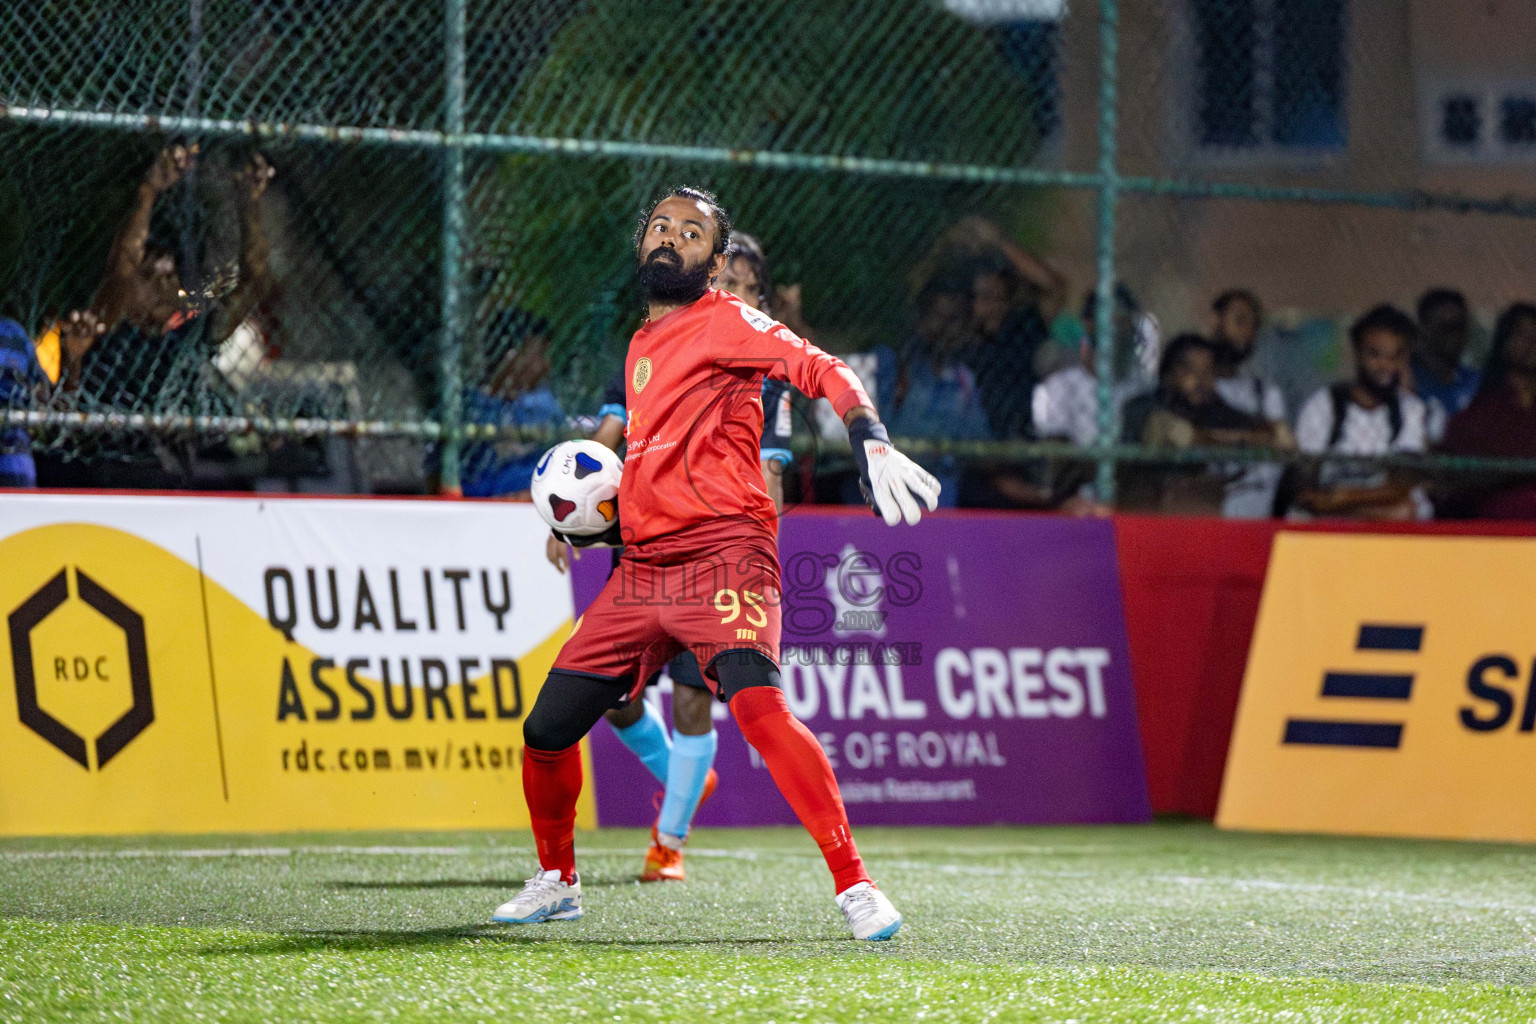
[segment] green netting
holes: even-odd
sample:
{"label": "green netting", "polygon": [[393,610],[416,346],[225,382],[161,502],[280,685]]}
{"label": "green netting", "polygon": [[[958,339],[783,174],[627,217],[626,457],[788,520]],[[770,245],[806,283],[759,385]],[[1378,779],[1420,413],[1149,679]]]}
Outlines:
{"label": "green netting", "polygon": [[[743,0],[146,0],[129,8],[96,0],[50,0],[0,12],[0,310],[49,347],[49,325],[100,304],[115,239],[162,148],[197,147],[195,166],[155,201],[147,242],[175,266],[187,324],[117,327],[87,355],[81,380],[8,387],[2,399],[42,455],[88,464],[149,464],[182,481],[323,476],[361,490],[414,489],[439,472],[451,485],[466,439],[583,431],[640,315],[629,236],[637,215],[662,188],[685,180],[714,189],[767,250],[773,278],[803,302],[776,310],[831,350],[850,354],[896,409],[924,375],[980,393],[975,421],[899,415],[912,446],[946,465],[1002,465],[1060,497],[1095,459],[1103,495],[1114,491],[1113,465],[1186,459],[1121,440],[1120,401],[1154,383],[1158,347],[1177,331],[1207,327],[1209,300],[1228,286],[1255,289],[1269,309],[1265,356],[1299,391],[1349,367],[1341,329],[1373,296],[1407,304],[1483,237],[1477,267],[1503,266],[1508,281],[1481,291],[1483,323],[1523,282],[1535,203],[1502,195],[1432,195],[1412,171],[1412,119],[1351,124],[1351,91],[1367,72],[1349,32],[1360,13],[1342,0],[967,0],[747,2]],[[1070,392],[1073,448],[1039,426],[1033,385],[1074,364],[1091,336],[1115,338],[1097,353],[1098,382]],[[549,388],[567,419],[535,426],[484,414],[485,399],[531,383],[530,338],[548,336]],[[240,173],[257,151],[277,170],[253,220],[242,217]],[[267,255],[263,267],[250,263],[253,222]],[[1247,240],[1212,224],[1251,224]],[[1137,308],[1109,300],[1127,284]]]}

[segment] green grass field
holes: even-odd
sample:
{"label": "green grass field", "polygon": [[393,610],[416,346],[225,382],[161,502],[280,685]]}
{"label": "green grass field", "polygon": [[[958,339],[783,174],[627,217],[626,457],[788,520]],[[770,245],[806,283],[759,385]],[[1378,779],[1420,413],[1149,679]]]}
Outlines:
{"label": "green grass field", "polygon": [[1164,823],[1150,827],[860,831],[865,857],[907,917],[896,941],[875,945],[848,939],[815,850],[798,830],[700,831],[686,885],[641,886],[634,881],[645,836],[612,830],[578,837],[587,915],[581,921],[510,929],[486,923],[489,912],[532,868],[527,834],[375,834],[0,841],[0,1020],[51,1020],[1010,1021],[1532,1021],[1536,1011],[1536,848],[1224,834],[1202,825]]}

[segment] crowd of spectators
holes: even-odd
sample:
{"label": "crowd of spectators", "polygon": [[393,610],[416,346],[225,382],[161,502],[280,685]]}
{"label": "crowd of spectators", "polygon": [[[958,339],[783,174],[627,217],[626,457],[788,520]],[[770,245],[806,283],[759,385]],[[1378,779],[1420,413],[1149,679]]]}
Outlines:
{"label": "crowd of spectators", "polygon": [[[1369,309],[1349,325],[1346,378],[1308,391],[1274,375],[1287,359],[1255,291],[1235,287],[1213,296],[1204,328],[1165,339],[1160,323],[1126,284],[1116,284],[1108,323],[1115,338],[1106,381],[1099,354],[1096,294],[1073,307],[1066,275],[990,221],[970,216],[941,234],[912,271],[909,335],[847,358],[874,396],[892,435],[912,441],[918,458],[943,482],[945,504],[1102,514],[1112,509],[1099,492],[1095,449],[1105,430],[1117,430],[1114,509],[1254,517],[1426,518],[1433,517],[1536,517],[1536,475],[1485,467],[1425,466],[1415,454],[1536,459],[1536,304],[1514,303],[1497,318],[1485,367],[1469,361],[1477,323],[1465,296],[1446,286],[1425,291],[1412,315],[1388,304]],[[204,280],[192,296],[180,278],[178,253],[151,230],[157,202],[199,164],[197,146],[172,145],[152,161],[112,241],[100,280],[88,304],[55,317],[34,336],[14,320],[0,320],[0,407],[72,411],[182,411],[196,381],[241,385],[236,365],[259,332],[253,311],[272,287],[259,203],[274,172],[258,152],[224,162],[238,226],[237,254],[223,282]],[[563,404],[554,385],[554,325],[525,309],[476,309],[473,347],[486,363],[461,396],[464,422],[477,430],[461,450],[462,493],[469,497],[523,497],[545,442],[494,435],[503,428],[533,428],[548,437],[579,431],[622,449],[622,386],[596,412]],[[764,476],[777,500],[857,501],[855,482],[831,460],[794,462],[792,434],[836,440],[842,425],[827,411],[778,387],[765,395]],[[800,284],[773,284],[763,246],[743,234],[719,283],[813,341],[836,350],[802,315]],[[51,475],[64,485],[166,486],[164,447],[148,444],[140,457]],[[0,430],[0,487],[29,487],[39,483],[28,426],[14,421]],[[437,488],[440,452],[429,445],[421,470],[428,489]],[[987,446],[986,442],[1051,442],[1033,449]]]}
{"label": "crowd of spectators", "polygon": [[[940,238],[916,281],[912,335],[902,347],[878,347],[865,364],[892,435],[938,442],[973,440],[1055,441],[1090,449],[1110,423],[1119,424],[1115,509],[1216,514],[1231,517],[1414,519],[1458,517],[1536,517],[1536,476],[1517,472],[1467,471],[1444,460],[1430,468],[1414,455],[1536,458],[1536,304],[1514,303],[1498,318],[1486,367],[1478,369],[1467,360],[1476,324],[1463,293],[1443,286],[1424,292],[1413,315],[1385,303],[1360,314],[1347,328],[1348,377],[1300,395],[1298,407],[1289,410],[1284,386],[1257,368],[1285,357],[1255,358],[1276,340],[1266,333],[1264,304],[1251,289],[1229,289],[1214,296],[1206,329],[1163,339],[1159,322],[1124,284],[1116,285],[1110,322],[1115,338],[1112,380],[1100,381],[1095,295],[1089,293],[1076,317],[1067,311],[1065,278],[1045,261],[1007,238],[996,226],[972,217]],[[1107,513],[1095,489],[1093,464],[1078,456],[1014,461],[926,455],[927,467],[945,482],[947,500],[961,504]]]}

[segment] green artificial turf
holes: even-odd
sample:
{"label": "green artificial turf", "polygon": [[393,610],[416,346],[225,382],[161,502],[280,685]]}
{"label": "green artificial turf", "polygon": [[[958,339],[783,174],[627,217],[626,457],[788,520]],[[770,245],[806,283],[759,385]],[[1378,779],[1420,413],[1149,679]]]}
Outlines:
{"label": "green artificial turf", "polygon": [[695,837],[686,885],[641,886],[633,881],[645,840],[642,832],[612,831],[579,836],[587,917],[579,921],[512,928],[487,924],[488,913],[533,869],[527,834],[395,834],[0,841],[0,1020],[198,1020],[865,1021],[1536,1021],[1536,849],[1510,846],[1223,834],[1201,825],[1167,823],[1141,828],[860,830],[866,860],[907,917],[897,940],[873,945],[848,939],[815,848],[798,830],[703,830]]}

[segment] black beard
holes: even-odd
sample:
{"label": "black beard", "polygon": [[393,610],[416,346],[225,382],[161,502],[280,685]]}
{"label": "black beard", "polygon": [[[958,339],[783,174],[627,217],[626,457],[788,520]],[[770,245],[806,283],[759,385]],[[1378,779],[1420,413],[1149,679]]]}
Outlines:
{"label": "black beard", "polygon": [[1400,383],[1396,378],[1387,386],[1378,385],[1363,373],[1358,379],[1359,385],[1369,394],[1378,401],[1384,403],[1389,402],[1398,392]]}
{"label": "black beard", "polygon": [[[671,249],[657,248],[638,267],[638,279],[650,302],[686,304],[702,297],[708,288],[710,279],[710,265],[705,263],[691,270],[685,267],[682,258]],[[660,257],[663,252],[673,253],[671,258]]]}
{"label": "black beard", "polygon": [[1253,351],[1252,347],[1246,350],[1239,350],[1224,339],[1217,339],[1214,344],[1218,371],[1225,373],[1233,372],[1249,359]]}

